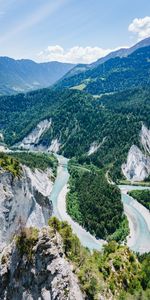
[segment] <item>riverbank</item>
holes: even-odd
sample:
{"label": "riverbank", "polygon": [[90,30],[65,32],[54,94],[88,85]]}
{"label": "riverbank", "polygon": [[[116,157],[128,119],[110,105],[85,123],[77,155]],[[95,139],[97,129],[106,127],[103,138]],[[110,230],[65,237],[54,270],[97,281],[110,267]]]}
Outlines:
{"label": "riverbank", "polygon": [[[141,253],[148,252],[150,251],[150,212],[144,206],[134,199],[127,194],[128,191],[135,188],[134,186],[128,188],[128,186],[125,186],[121,189],[122,193],[122,199],[124,207],[124,210],[129,222],[130,234],[127,238],[127,245],[133,250]],[[140,188],[143,189],[143,187]]]}
{"label": "riverbank", "polygon": [[66,197],[68,190],[67,183],[62,189],[59,194],[58,196],[57,207],[58,213],[62,221],[67,221],[69,225],[71,225],[72,228],[74,233],[77,235],[81,242],[83,246],[87,247],[91,250],[95,249],[96,250],[101,250],[103,245],[106,243],[104,240],[99,240],[97,239],[92,235],[88,232],[81,226],[72,219],[68,214],[66,208]]}
{"label": "riverbank", "polygon": [[[124,210],[129,222],[130,234],[127,239],[127,245],[134,251],[142,253],[150,251],[150,219],[149,212],[140,204],[136,200],[132,199],[129,195],[127,195],[128,190],[135,189],[135,186],[118,186],[121,190],[123,204],[124,206]],[[61,220],[66,221],[72,226],[73,232],[77,235],[81,242],[83,246],[87,247],[92,250],[95,249],[100,250],[105,242],[104,240],[98,240],[83,228],[71,218],[68,214],[66,210],[66,197],[68,190],[67,186],[69,177],[69,172],[68,174],[67,166],[68,160],[61,156],[57,156],[59,163],[57,178],[55,182],[53,191],[50,198],[52,200],[54,209],[54,215],[58,217]],[[138,189],[144,189],[144,187],[139,187],[138,185]]]}

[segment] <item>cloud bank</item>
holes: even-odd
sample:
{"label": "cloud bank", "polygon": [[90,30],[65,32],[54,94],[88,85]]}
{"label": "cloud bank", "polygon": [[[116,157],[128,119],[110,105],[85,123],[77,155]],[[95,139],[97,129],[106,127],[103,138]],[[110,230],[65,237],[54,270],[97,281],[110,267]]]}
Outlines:
{"label": "cloud bank", "polygon": [[128,30],[136,35],[137,35],[138,40],[141,40],[145,38],[150,36],[150,17],[148,16],[147,16],[143,18],[135,18],[130,25],[129,24]]}
{"label": "cloud bank", "polygon": [[[91,63],[102,57],[106,56],[108,54],[113,51],[115,51],[121,48],[127,48],[126,46],[124,47],[118,47],[114,49],[104,49],[100,47],[97,46],[93,47],[89,46],[85,47],[79,46],[75,46],[66,50],[61,46],[59,45],[51,45],[42,51],[37,55],[37,59],[40,61],[56,61],[72,63],[78,64],[79,63],[84,63],[86,64]],[[143,18],[135,18],[128,27],[128,31],[134,33],[132,34],[136,35],[138,41],[150,36],[150,17],[148,16],[147,16]]]}
{"label": "cloud bank", "polygon": [[45,50],[41,51],[38,55],[38,60],[43,61],[56,61],[74,63],[91,63],[102,57],[103,57],[111,52],[116,50],[120,48],[119,46],[117,49],[105,49],[98,47],[91,47],[89,46],[85,47],[75,46],[66,50],[61,46],[59,45],[54,45],[52,46],[48,46]]}

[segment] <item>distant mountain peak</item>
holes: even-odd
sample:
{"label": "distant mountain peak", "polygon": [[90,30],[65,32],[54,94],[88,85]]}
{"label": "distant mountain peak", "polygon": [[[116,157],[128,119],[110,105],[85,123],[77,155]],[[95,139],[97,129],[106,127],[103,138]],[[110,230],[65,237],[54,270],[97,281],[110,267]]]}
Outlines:
{"label": "distant mountain peak", "polygon": [[21,59],[17,60],[5,56],[0,58],[0,95],[7,94],[13,94],[19,92],[28,92],[28,91],[51,86],[53,84],[63,76],[76,65],[68,63],[63,63],[52,61],[54,62],[37,63],[29,59]]}

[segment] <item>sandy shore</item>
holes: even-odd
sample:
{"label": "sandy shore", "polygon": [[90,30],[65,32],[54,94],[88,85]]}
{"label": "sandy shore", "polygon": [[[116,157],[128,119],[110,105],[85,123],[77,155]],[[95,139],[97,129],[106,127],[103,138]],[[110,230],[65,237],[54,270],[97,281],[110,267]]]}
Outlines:
{"label": "sandy shore", "polygon": [[[150,211],[145,207],[141,204],[135,199],[133,197],[129,196],[132,200],[133,202],[132,201],[132,206],[142,215],[145,220],[145,222],[146,222],[149,229],[150,231]],[[127,194],[129,190],[127,189],[122,191],[123,194]]]}
{"label": "sandy shore", "polygon": [[136,219],[132,213],[130,211],[130,207],[128,205],[124,204],[124,210],[125,214],[127,217],[129,224],[130,233],[128,237],[127,238],[127,245],[130,247],[134,246],[134,245],[136,242],[137,228]]}
{"label": "sandy shore", "polygon": [[67,214],[66,207],[66,197],[68,190],[67,185],[65,185],[61,191],[58,197],[57,208],[57,209],[62,220],[66,221],[70,224],[72,228],[74,233],[78,236],[82,244],[90,249],[95,249],[99,250],[103,247],[101,246],[106,243],[104,240],[98,240],[88,232],[81,226],[79,224],[72,220],[72,218]]}
{"label": "sandy shore", "polygon": [[[139,243],[139,241],[143,239],[144,232],[140,232],[140,225],[138,221],[138,217],[137,214],[140,214],[144,220],[146,224],[147,228],[147,232],[149,231],[150,233],[150,213],[148,209],[147,209],[141,204],[136,200],[129,196],[131,200],[131,203],[129,204],[124,203],[124,210],[129,222],[130,234],[127,238],[127,245],[132,248],[132,247],[136,246],[137,242]],[[142,241],[141,242],[141,250],[143,248],[143,250],[139,252],[141,252],[150,251],[150,240],[146,240],[145,244],[143,240],[143,247],[142,245]],[[127,194],[128,191],[129,190],[125,189],[121,191],[123,194]]]}

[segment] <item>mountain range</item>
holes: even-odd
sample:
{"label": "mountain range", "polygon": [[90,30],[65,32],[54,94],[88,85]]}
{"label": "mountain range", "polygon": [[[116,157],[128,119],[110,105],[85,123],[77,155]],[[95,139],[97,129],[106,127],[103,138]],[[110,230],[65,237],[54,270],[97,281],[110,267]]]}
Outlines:
{"label": "mountain range", "polygon": [[131,54],[136,50],[147,46],[150,46],[150,38],[147,38],[139,42],[131,47],[127,48],[121,48],[115,51],[113,51],[107,55],[90,64],[79,64],[72,68],[65,76],[65,78],[68,77],[75,75],[81,72],[84,72],[90,69],[92,69],[98,66],[99,65],[104,63],[110,59],[118,57],[125,57]]}
{"label": "mountain range", "polygon": [[[85,71],[79,72],[73,75],[67,75],[60,79],[56,85],[56,87],[77,89],[97,96],[106,93],[112,93],[118,91],[122,91],[131,88],[140,87],[144,87],[149,85],[149,77],[150,55],[150,47],[147,42],[147,47],[139,47],[135,51],[128,55],[126,54],[132,52],[129,50],[124,52],[123,56],[119,57],[114,52],[115,57],[109,59],[102,63],[102,61],[97,62],[95,66],[89,69],[85,69]],[[144,45],[141,42],[140,45]],[[150,42],[150,39],[147,40]]]}
{"label": "mountain range", "polygon": [[[99,94],[107,92],[111,92],[122,89],[121,87],[117,88],[116,86],[110,87],[111,81],[117,80],[120,75],[118,72],[118,68],[121,73],[124,72],[124,78],[129,76],[130,68],[127,63],[130,63],[130,55],[133,55],[133,59],[135,56],[135,64],[138,58],[135,53],[136,50],[140,50],[141,48],[150,46],[150,38],[146,38],[130,48],[123,48],[110,53],[91,64],[80,64],[76,65],[68,63],[63,63],[54,61],[45,63],[37,63],[31,60],[25,59],[17,60],[7,57],[0,57],[0,95],[20,93],[52,86],[54,83],[58,87],[67,87],[82,90],[95,94]],[[137,68],[142,67],[141,65],[137,66],[133,66],[134,70],[130,69],[134,77],[137,72]],[[127,87],[123,85],[123,89]],[[128,82],[126,83],[129,88]],[[146,78],[147,74],[144,75]]]}
{"label": "mountain range", "polygon": [[[91,162],[100,167],[109,166],[113,179],[118,180],[124,175],[121,170],[121,166],[126,161],[128,153],[133,144],[137,145],[140,149],[142,146],[139,141],[140,132],[143,124],[150,129],[149,115],[150,111],[149,99],[150,57],[150,39],[146,39],[130,49],[126,50],[126,56],[110,58],[103,63],[96,63],[97,66],[85,71],[69,77],[66,75],[56,83],[53,87],[34,91],[24,94],[19,94],[11,96],[4,96],[0,97],[0,104],[1,108],[0,117],[0,133],[6,144],[11,146],[19,142],[33,130],[42,120],[47,120],[49,126],[41,135],[38,139],[37,146],[45,149],[56,147],[59,152],[70,158],[75,157],[82,162]],[[127,168],[127,175],[129,172],[129,177],[133,178],[132,170]],[[148,169],[143,178],[147,177],[149,173],[149,166]],[[134,178],[141,178],[138,173]],[[26,65],[27,61],[20,61]],[[137,161],[137,153],[134,153],[135,156]],[[47,66],[47,64],[41,64],[41,66]],[[34,65],[33,61],[28,64]],[[142,153],[138,152],[141,158]],[[146,168],[142,165],[142,170]],[[136,161],[135,166],[139,163]]]}
{"label": "mountain range", "polygon": [[[105,299],[120,300],[150,299],[150,253],[145,253],[150,250],[149,215],[149,190],[144,194],[141,188],[139,198],[142,205],[128,196],[129,184],[150,185],[150,89],[149,85],[150,71],[150,39],[146,39],[129,49],[120,49],[90,65],[80,65],[62,64],[58,62],[39,64],[29,60],[16,61],[5,57],[0,59],[0,89],[1,93],[0,100],[0,253],[0,299],[24,300],[28,299],[89,300]],[[90,248],[99,250],[90,252]],[[64,221],[59,221],[56,216]]]}
{"label": "mountain range", "polygon": [[0,57],[0,95],[7,94],[14,94],[20,92],[28,92],[28,91],[42,88],[50,86],[53,84],[72,68],[74,66],[73,64],[56,62],[55,61],[46,63],[37,63],[31,60],[25,59],[17,60],[7,57]]}

